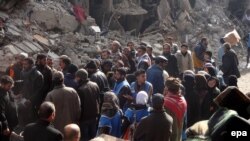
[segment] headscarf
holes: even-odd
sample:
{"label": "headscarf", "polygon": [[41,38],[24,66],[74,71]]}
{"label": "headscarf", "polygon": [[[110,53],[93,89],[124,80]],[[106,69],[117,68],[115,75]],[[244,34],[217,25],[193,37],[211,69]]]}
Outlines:
{"label": "headscarf", "polygon": [[148,95],[145,91],[142,91],[138,92],[138,93],[136,97],[136,104],[142,105],[146,105],[148,101]]}
{"label": "headscarf", "polygon": [[118,98],[113,92],[109,91],[110,92],[106,92],[104,95],[103,106],[102,104],[101,114],[106,116],[110,117],[114,116],[119,109],[119,102]]}

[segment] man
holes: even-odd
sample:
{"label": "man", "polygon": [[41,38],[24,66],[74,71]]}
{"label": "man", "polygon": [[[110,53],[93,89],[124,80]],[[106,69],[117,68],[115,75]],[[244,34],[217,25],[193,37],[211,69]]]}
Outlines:
{"label": "man", "polygon": [[206,51],[208,47],[208,42],[207,38],[203,37],[198,45],[194,48],[193,57],[195,71],[197,72],[201,70],[202,70],[204,62],[204,54]]}
{"label": "man", "polygon": [[105,92],[109,90],[109,86],[108,81],[106,76],[103,72],[99,70],[97,65],[95,61],[93,60],[91,60],[85,67],[88,72],[88,75],[91,81],[95,82],[98,85],[101,92]]}
{"label": "man", "polygon": [[66,55],[62,55],[61,57],[60,55],[59,61],[59,65],[61,69],[61,71],[64,73],[62,74],[66,74],[68,72],[68,68],[71,63],[71,59]]}
{"label": "man", "polygon": [[21,94],[20,93],[20,92],[22,85],[21,74],[23,67],[23,60],[29,56],[25,53],[21,53],[19,54],[15,57],[15,61],[16,61],[15,63],[10,65],[6,70],[6,75],[8,75],[13,78],[13,79],[15,82],[15,86],[13,87],[13,91],[15,95]]}
{"label": "man", "polygon": [[149,55],[151,62],[149,63],[153,64],[153,61],[155,57],[153,53],[153,47],[150,45],[148,45],[146,49],[147,51],[148,56]]}
{"label": "man", "polygon": [[65,87],[64,82],[64,77],[62,72],[56,72],[53,77],[53,79],[54,89],[48,93],[47,98],[46,96],[46,101],[49,101],[54,103],[57,111],[56,113],[57,115],[54,121],[53,122],[53,126],[54,124],[55,128],[62,132],[63,132],[64,126],[70,123],[76,123],[79,121],[81,110],[79,97],[77,93],[74,89],[69,87]]}
{"label": "man", "polygon": [[105,49],[105,51],[104,49],[101,53],[101,59],[102,61],[106,61],[106,60],[110,59],[110,58],[111,53],[110,50]]}
{"label": "man", "polygon": [[131,55],[131,49],[129,47],[125,47],[123,50],[123,52],[122,52],[124,56],[128,59],[129,69],[130,70],[126,73],[130,74],[134,73],[136,70],[136,64],[135,57]]}
{"label": "man", "polygon": [[39,104],[43,96],[42,94],[42,90],[44,82],[44,79],[42,74],[37,69],[34,64],[34,61],[31,59],[33,58],[25,58],[23,62],[23,70],[21,74],[21,78],[23,81],[23,87],[21,92],[23,96],[26,100],[25,104],[26,106],[26,111],[29,111],[30,119],[28,120],[27,118],[27,121],[28,123],[33,122],[36,118],[36,114],[39,107]]}
{"label": "man", "polygon": [[131,102],[133,98],[132,99],[131,93],[130,86],[126,79],[126,70],[123,68],[117,68],[119,69],[115,70],[114,75],[116,81],[113,91],[117,96],[119,100],[120,108],[124,110],[126,110],[129,102]]}
{"label": "man", "polygon": [[127,43],[127,46],[130,50],[130,56],[134,59],[136,56],[137,51],[136,53],[136,51],[134,42],[130,41]]}
{"label": "man", "polygon": [[165,69],[168,73],[169,75],[173,77],[177,77],[179,76],[179,72],[177,64],[177,60],[174,54],[171,53],[171,47],[169,43],[165,43],[163,46],[163,56],[167,58],[168,60],[168,64],[165,68]]}
{"label": "man", "polygon": [[165,41],[167,41],[165,42],[169,44],[171,48],[170,49],[171,53],[174,54],[178,51],[178,45],[174,43],[173,42],[173,37],[167,37]]}
{"label": "man", "polygon": [[47,94],[51,89],[52,91],[52,72],[50,68],[48,67],[46,63],[47,57],[45,54],[39,54],[37,55],[36,66],[37,70],[41,72],[43,76],[44,82],[41,92],[41,100],[40,98],[37,104],[38,107],[40,107],[40,105],[44,100]]}
{"label": "man", "polygon": [[86,140],[86,141],[90,140],[95,137],[96,133],[97,118],[99,113],[100,93],[100,92],[99,88],[97,84],[93,82],[88,79],[88,73],[85,69],[81,69],[76,72],[75,79],[77,82],[79,86],[77,90],[79,96],[81,101],[81,112],[80,123],[81,133],[81,137],[85,137],[81,139],[82,141]]}
{"label": "man", "polygon": [[164,100],[165,100],[164,104],[164,108],[165,108],[167,113],[173,118],[173,129],[171,137],[171,141],[178,141],[182,140],[182,135],[184,119],[185,114],[187,110],[187,104],[185,99],[180,92],[181,84],[180,80],[176,78],[168,78],[165,84],[165,88],[164,93],[165,97]]}
{"label": "man", "polygon": [[163,56],[157,56],[155,59],[155,64],[150,67],[147,71],[147,73],[146,73],[148,77],[147,76],[147,81],[151,83],[153,86],[153,94],[156,93],[163,93],[164,87],[164,78],[163,71],[164,73],[163,67],[164,69],[167,64],[168,60],[169,59],[167,59]]}
{"label": "man", "polygon": [[70,124],[64,127],[64,141],[80,141],[81,136],[81,132],[79,126],[76,124]]}
{"label": "man", "polygon": [[186,44],[182,44],[181,46],[181,50],[178,50],[176,54],[175,55],[177,60],[178,68],[180,74],[187,70],[192,70],[192,71],[194,70],[193,61],[192,57],[191,52],[192,51],[188,50],[188,45]]}
{"label": "man", "polygon": [[147,55],[147,51],[146,46],[142,45],[139,45],[141,46],[137,48],[137,57],[138,55],[137,60],[137,70],[140,69],[142,69],[147,70],[151,65],[151,60],[148,54]]}
{"label": "man", "polygon": [[56,114],[54,113],[56,112],[54,104],[50,102],[45,102],[41,104],[41,105],[38,112],[39,120],[34,123],[28,124],[25,128],[23,133],[24,141],[62,141],[63,139],[62,133],[56,129],[51,126],[51,122],[55,119]]}
{"label": "man", "polygon": [[150,99],[153,93],[153,87],[151,83],[147,81],[146,80],[147,77],[146,72],[146,71],[141,69],[135,72],[136,80],[135,82],[131,83],[131,89],[132,95],[135,101],[137,93],[141,91],[145,91],[148,95],[149,99]]}
{"label": "man", "polygon": [[14,127],[11,127],[11,125],[14,126],[18,123],[11,123],[11,122],[8,117],[9,117],[9,114],[16,114],[15,111],[10,111],[10,105],[11,107],[10,101],[9,92],[13,86],[14,82],[14,81],[10,76],[4,75],[6,76],[2,76],[0,82],[0,117],[0,140],[3,141],[8,141],[8,137],[10,134],[10,130]]}
{"label": "man", "polygon": [[163,108],[164,100],[164,96],[161,94],[154,94],[152,100],[153,110],[149,116],[141,120],[141,121],[136,129],[134,136],[134,141],[142,141],[140,140],[147,141],[170,141],[170,139],[172,132],[172,127],[173,121],[172,117],[165,112],[164,112]]}
{"label": "man", "polygon": [[218,50],[218,67],[221,68],[222,62],[222,58],[224,54],[224,49],[223,45],[225,42],[223,38],[221,38],[220,41],[221,45]]}
{"label": "man", "polygon": [[54,67],[53,64],[53,58],[51,56],[47,56],[47,58],[46,63],[48,67],[52,70],[52,74],[53,73],[57,71]]}
{"label": "man", "polygon": [[224,82],[228,85],[228,79],[230,75],[235,75],[239,78],[240,77],[240,73],[238,67],[239,64],[237,56],[235,52],[231,49],[231,45],[228,43],[226,43],[222,46],[224,46],[224,51],[225,53],[222,58],[222,65],[221,69],[223,73]]}
{"label": "man", "polygon": [[68,71],[65,75],[64,73],[64,82],[65,86],[73,88],[76,90],[78,86],[78,85],[75,81],[75,73],[77,72],[78,68],[76,65],[72,64],[71,63],[68,67]]}
{"label": "man", "polygon": [[121,45],[119,41],[114,40],[111,44],[111,58],[113,61],[121,58],[122,57],[121,50]]}

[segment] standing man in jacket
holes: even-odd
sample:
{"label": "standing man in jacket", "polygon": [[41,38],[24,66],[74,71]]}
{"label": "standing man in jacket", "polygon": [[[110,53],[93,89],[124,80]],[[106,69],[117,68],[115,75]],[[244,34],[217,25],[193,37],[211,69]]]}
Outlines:
{"label": "standing man in jacket", "polygon": [[94,138],[96,134],[96,130],[97,120],[99,112],[99,107],[100,99],[99,94],[100,96],[100,91],[98,85],[94,82],[90,81],[88,78],[88,73],[85,69],[81,69],[76,72],[75,79],[79,85],[77,91],[81,101],[81,114],[80,121],[81,137],[82,137],[81,141],[86,141],[90,140]]}
{"label": "standing man in jacket", "polygon": [[203,37],[200,42],[194,49],[193,56],[194,65],[195,71],[199,71],[202,70],[204,62],[204,54],[206,51],[208,47],[208,39],[204,37]]}
{"label": "standing man in jacket", "polygon": [[164,69],[168,72],[169,76],[176,77],[180,76],[179,75],[179,72],[177,64],[177,60],[174,54],[171,53],[171,47],[169,43],[165,43],[163,46],[163,56],[167,58],[168,60],[168,64]]}
{"label": "standing man in jacket", "polygon": [[53,122],[53,126],[54,124],[55,128],[62,132],[63,132],[64,128],[67,124],[73,123],[77,123],[79,121],[81,110],[80,103],[80,99],[77,93],[73,88],[67,87],[64,84],[64,76],[62,72],[55,72],[53,78],[54,89],[48,93],[47,98],[46,96],[46,101],[50,101],[50,102],[54,103],[56,110],[56,116],[54,121]]}
{"label": "standing man in jacket", "polygon": [[63,139],[62,133],[56,129],[51,126],[51,122],[55,119],[56,113],[55,115],[56,110],[54,104],[50,102],[45,102],[41,104],[41,105],[38,112],[39,120],[34,123],[28,124],[25,128],[23,133],[24,139],[24,141],[62,141]]}

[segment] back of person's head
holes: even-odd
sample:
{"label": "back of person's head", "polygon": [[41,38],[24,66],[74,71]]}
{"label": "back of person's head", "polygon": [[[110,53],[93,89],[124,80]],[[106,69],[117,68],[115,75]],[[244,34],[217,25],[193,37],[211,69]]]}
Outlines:
{"label": "back of person's head", "polygon": [[78,68],[76,65],[72,64],[71,63],[68,67],[68,73],[73,74],[75,74],[77,72]]}
{"label": "back of person's head", "polygon": [[139,91],[136,96],[136,104],[145,105],[147,104],[148,100],[148,94],[144,91]]}
{"label": "back of person's head", "polygon": [[84,69],[80,69],[76,72],[75,77],[81,78],[79,79],[83,80],[86,80],[88,77],[88,72]]}
{"label": "back of person's head", "polygon": [[231,44],[227,42],[223,44],[224,49],[226,50],[230,50],[231,48]]}
{"label": "back of person's head", "polygon": [[98,65],[97,65],[95,60],[91,60],[86,64],[85,68],[90,69],[98,69]]}
{"label": "back of person's head", "polygon": [[62,72],[61,71],[57,71],[56,73],[55,71],[52,77],[53,84],[56,85],[54,86],[62,85],[64,81],[64,76]]}
{"label": "back of person's head", "polygon": [[71,58],[66,55],[62,55],[58,58],[61,59],[63,63],[67,66],[70,64],[71,64]]}
{"label": "back of person's head", "polygon": [[40,119],[48,120],[52,115],[53,114],[55,114],[55,107],[53,103],[49,102],[46,102],[42,103],[38,111],[38,115]]}
{"label": "back of person's head", "polygon": [[158,55],[155,59],[155,64],[156,64],[165,63],[163,62],[167,63],[168,61],[169,60],[165,57],[161,55],[159,57]]}
{"label": "back of person's head", "polygon": [[207,41],[207,38],[206,37],[202,37],[201,40],[201,42]]}
{"label": "back of person's head", "polygon": [[205,55],[206,53],[211,59],[212,55],[212,52],[208,50],[209,51],[205,51]]}
{"label": "back of person's head", "polygon": [[81,136],[81,132],[79,126],[76,124],[69,124],[65,126],[64,129],[64,141],[80,141]]}
{"label": "back of person's head", "polygon": [[164,100],[164,96],[162,94],[158,93],[156,95],[155,93],[152,97],[152,105],[155,110],[162,110],[163,108]]}
{"label": "back of person's head", "polygon": [[1,85],[12,84],[14,84],[14,80],[9,76],[7,75],[5,75],[1,77],[0,81]]}
{"label": "back of person's head", "polygon": [[167,87],[168,91],[169,91],[174,94],[175,94],[179,93],[181,85],[181,81],[177,78],[171,77],[167,79],[165,83],[165,87]]}

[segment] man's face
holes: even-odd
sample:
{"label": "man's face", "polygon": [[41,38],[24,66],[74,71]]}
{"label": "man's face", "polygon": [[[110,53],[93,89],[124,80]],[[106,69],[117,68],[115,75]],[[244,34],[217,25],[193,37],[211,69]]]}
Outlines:
{"label": "man's face", "polygon": [[1,84],[1,87],[6,91],[12,90],[11,89],[13,86],[13,84],[9,83],[7,84]]}
{"label": "man's face", "polygon": [[136,77],[138,78],[136,78],[138,82],[143,83],[147,82],[146,81],[146,73],[142,74],[140,74],[140,75]]}
{"label": "man's face", "polygon": [[39,65],[45,66],[47,61],[46,60],[48,59],[44,58],[42,59],[37,60]]}
{"label": "man's face", "polygon": [[134,49],[134,44],[132,43],[128,43],[127,46],[128,47],[131,49]]}
{"label": "man's face", "polygon": [[185,53],[183,54],[187,53],[187,49],[188,51],[187,47],[183,47],[185,46],[181,47],[181,53]]}
{"label": "man's face", "polygon": [[108,59],[109,57],[108,53],[105,51],[106,52],[102,52],[101,57],[103,59]]}
{"label": "man's face", "polygon": [[123,50],[123,54],[127,56],[131,55],[130,54],[130,52],[129,48],[124,48]]}
{"label": "man's face", "polygon": [[51,67],[53,66],[53,60],[51,58],[47,58],[47,65]]}
{"label": "man's face", "polygon": [[65,69],[66,65],[61,58],[59,61],[59,65],[62,70]]}
{"label": "man's face", "polygon": [[147,47],[147,52],[150,56],[152,53],[152,48]]}
{"label": "man's face", "polygon": [[203,44],[203,46],[207,47],[208,45],[208,41],[206,40],[204,40],[202,44]]}
{"label": "man's face", "polygon": [[166,45],[164,45],[163,49],[163,53],[170,53],[170,46]]}
{"label": "man's face", "polygon": [[116,43],[112,43],[111,46],[112,53],[113,52],[117,52],[118,50],[118,45]]}
{"label": "man's face", "polygon": [[33,66],[29,64],[28,61],[23,61],[23,69],[26,71],[30,70],[32,67]]}
{"label": "man's face", "polygon": [[208,85],[211,89],[212,88],[216,86],[216,80],[213,79],[208,81]]}
{"label": "man's face", "polygon": [[120,80],[124,77],[117,71],[115,71],[114,76],[115,80]]}
{"label": "man's face", "polygon": [[143,55],[145,52],[141,49],[137,49],[137,54],[139,57]]}
{"label": "man's face", "polygon": [[21,65],[23,64],[24,59],[21,57],[17,57],[16,60],[17,63]]}

